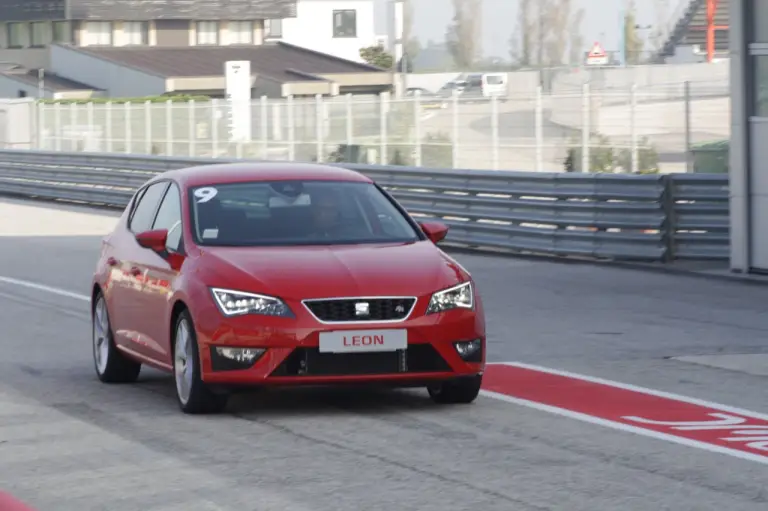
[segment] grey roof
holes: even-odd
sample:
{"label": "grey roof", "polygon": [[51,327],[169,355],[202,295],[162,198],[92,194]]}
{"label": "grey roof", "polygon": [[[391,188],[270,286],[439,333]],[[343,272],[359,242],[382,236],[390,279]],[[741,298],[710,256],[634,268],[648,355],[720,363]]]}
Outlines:
{"label": "grey roof", "polygon": [[[84,83],[72,80],[45,71],[43,79],[45,89],[56,92],[75,91],[99,91],[100,89]],[[0,74],[27,84],[37,86],[38,84],[38,70],[24,68],[20,66],[15,67],[0,69]]]}
{"label": "grey roof", "polygon": [[132,68],[142,70],[155,75],[167,77],[187,77],[220,76],[224,74],[225,62],[233,60],[250,61],[252,73],[266,76],[282,82],[317,80],[311,75],[326,74],[374,73],[386,73],[387,71],[377,67],[351,61],[281,42],[250,46],[196,46],[174,47],[78,47],[76,50]]}

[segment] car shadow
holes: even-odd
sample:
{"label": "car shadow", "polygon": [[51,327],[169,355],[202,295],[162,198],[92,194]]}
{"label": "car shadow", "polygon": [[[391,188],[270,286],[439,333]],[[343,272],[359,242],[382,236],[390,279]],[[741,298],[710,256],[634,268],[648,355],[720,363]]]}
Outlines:
{"label": "car shadow", "polygon": [[[268,387],[238,390],[231,395],[225,414],[238,416],[254,414],[260,417],[282,417],[303,416],[361,414],[371,413],[380,414],[427,410],[436,406],[431,400],[425,388],[419,387],[406,389],[368,385],[344,384],[344,385],[326,386]],[[154,371],[144,373],[136,384],[140,388],[161,396],[175,406],[175,394],[174,381],[171,376]]]}

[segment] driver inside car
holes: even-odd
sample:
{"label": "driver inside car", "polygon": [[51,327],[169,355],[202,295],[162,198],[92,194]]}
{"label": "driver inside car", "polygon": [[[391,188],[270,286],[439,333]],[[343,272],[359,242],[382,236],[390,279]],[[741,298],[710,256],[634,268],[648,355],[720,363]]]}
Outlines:
{"label": "driver inside car", "polygon": [[341,196],[333,190],[322,190],[311,195],[311,205],[314,237],[332,239],[336,242],[371,237],[362,226],[366,224],[363,218],[343,220],[341,212]]}

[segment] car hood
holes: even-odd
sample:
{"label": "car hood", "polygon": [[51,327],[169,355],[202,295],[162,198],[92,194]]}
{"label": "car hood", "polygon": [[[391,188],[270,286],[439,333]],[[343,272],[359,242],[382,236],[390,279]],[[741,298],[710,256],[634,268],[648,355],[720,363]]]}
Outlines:
{"label": "car hood", "polygon": [[203,249],[201,258],[214,274],[208,285],[278,296],[285,299],[298,300],[312,298],[377,295],[382,296],[423,296],[467,280],[469,276],[460,265],[429,241],[411,243],[336,246],[268,247],[219,247]]}

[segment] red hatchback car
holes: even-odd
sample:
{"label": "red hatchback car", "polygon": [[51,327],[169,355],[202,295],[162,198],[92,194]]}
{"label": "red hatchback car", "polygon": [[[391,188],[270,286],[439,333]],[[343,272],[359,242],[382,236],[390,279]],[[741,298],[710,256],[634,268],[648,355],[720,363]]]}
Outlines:
{"label": "red hatchback car", "polygon": [[405,387],[424,386],[437,403],[470,403],[478,396],[485,364],[485,324],[482,302],[469,273],[435,245],[446,236],[448,228],[440,223],[417,223],[381,186],[357,172],[332,166],[288,163],[241,163],[208,165],[164,172],[144,184],[130,201],[113,232],[105,237],[93,280],[92,303],[94,365],[101,382],[135,382],[143,364],[174,373],[179,406],[186,413],[215,413],[223,410],[232,391],[242,387],[273,385],[367,383]]}

